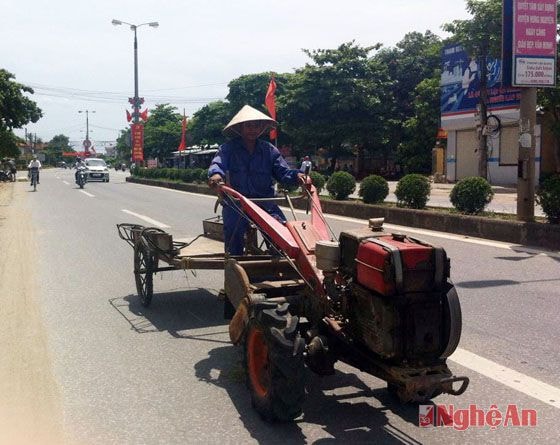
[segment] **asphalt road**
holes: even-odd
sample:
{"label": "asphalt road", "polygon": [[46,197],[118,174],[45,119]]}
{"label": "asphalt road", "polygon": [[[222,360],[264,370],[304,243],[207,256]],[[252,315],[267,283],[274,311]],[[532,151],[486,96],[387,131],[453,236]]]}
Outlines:
{"label": "asphalt road", "polygon": [[[401,405],[387,394],[384,382],[339,363],[335,377],[308,376],[308,396],[302,417],[292,424],[267,424],[253,411],[244,381],[240,350],[231,346],[217,293],[223,285],[222,272],[201,271],[196,274],[170,271],[154,278],[155,297],[149,310],[140,305],[134,286],[131,248],[118,238],[115,225],[121,221],[150,225],[130,212],[169,226],[167,230],[178,238],[201,234],[201,219],[213,216],[213,197],[126,183],[124,173],[111,171],[110,183],[88,183],[82,192],[74,185],[72,170],[43,171],[38,192],[25,194],[35,228],[40,289],[38,303],[43,316],[55,379],[61,392],[64,429],[69,444],[302,443],[508,443],[558,443],[560,436],[559,415],[560,403],[560,317],[557,306],[560,299],[560,254],[550,253],[434,232],[412,231],[415,235],[445,247],[452,260],[452,275],[461,299],[464,329],[459,351],[448,361],[454,373],[470,377],[470,387],[462,397],[440,396],[435,402],[467,409],[471,403],[487,411],[494,403],[504,414],[508,404],[538,410],[538,427],[473,427],[461,432],[450,428],[418,428],[418,406]],[[335,233],[364,223],[346,218],[331,218]],[[406,230],[389,225],[390,230]],[[28,187],[24,182],[13,186]]]}

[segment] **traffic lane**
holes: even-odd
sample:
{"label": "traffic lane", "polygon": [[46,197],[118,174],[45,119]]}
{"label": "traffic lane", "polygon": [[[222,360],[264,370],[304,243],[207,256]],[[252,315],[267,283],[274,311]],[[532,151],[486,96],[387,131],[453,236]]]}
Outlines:
{"label": "traffic lane", "polygon": [[[117,408],[106,407],[102,404],[114,418],[114,422],[120,420],[120,416],[117,416],[117,409],[119,413],[122,411],[132,416],[139,416],[133,407],[127,407],[129,402],[145,411],[149,415],[146,417],[165,415],[159,406],[162,395],[158,390],[155,394],[147,386],[154,385],[155,389],[160,385],[160,378],[152,378],[159,375],[159,377],[184,373],[182,367],[185,363],[185,360],[180,360],[184,357],[189,357],[194,359],[200,356],[200,346],[196,346],[194,350],[182,351],[176,352],[165,347],[160,351],[162,347],[161,341],[152,341],[144,339],[136,344],[133,350],[137,353],[132,357],[128,357],[126,353],[130,348],[130,341],[121,348],[112,344],[122,339],[123,334],[119,332],[118,327],[114,327],[117,331],[116,339],[113,337],[112,330],[109,330],[108,335],[103,335],[97,327],[91,335],[96,339],[94,344],[87,343],[82,340],[76,347],[88,345],[88,356],[95,355],[97,348],[103,350],[106,348],[117,349],[118,353],[117,357],[110,356],[105,358],[104,363],[112,372],[107,375],[107,371],[96,371],[95,367],[87,368],[89,372],[83,372],[83,368],[87,363],[77,366],[76,379],[80,380],[80,376],[84,385],[77,384],[77,390],[70,392],[80,394],[79,389],[83,386],[88,386],[88,382],[97,387],[97,391],[101,400],[111,400],[111,407],[116,404]],[[194,340],[189,337],[200,337],[206,340],[215,340],[227,342],[227,334],[216,335],[214,330],[220,326],[223,327],[225,332],[226,326],[222,319],[219,326],[210,322],[211,332],[200,326],[200,320],[207,320],[209,311],[208,306],[212,307],[212,299],[208,298],[204,294],[201,298],[198,306],[195,299],[197,294],[189,294],[189,299],[182,298],[182,294],[177,294],[174,299],[175,294],[169,295],[165,294],[165,290],[168,286],[173,288],[185,278],[179,274],[179,276],[171,279],[167,275],[163,281],[156,280],[156,291],[159,294],[155,296],[154,307],[150,310],[138,310],[138,303],[136,299],[136,308],[129,311],[129,316],[140,325],[140,331],[137,335],[146,337],[146,335],[159,336],[163,334],[167,334],[174,339],[178,339],[180,335],[186,335],[189,343],[200,343],[202,340]],[[72,395],[76,409],[72,410],[76,420],[81,419],[83,422],[75,422],[81,426],[77,429],[84,432],[84,437],[89,437],[112,438],[117,437],[122,438],[125,442],[132,437],[141,438],[169,437],[170,443],[174,443],[172,438],[177,436],[165,434],[161,437],[161,430],[155,436],[141,428],[139,429],[136,423],[131,424],[132,431],[127,430],[114,436],[115,432],[110,429],[100,427],[107,422],[102,414],[96,423],[90,420],[93,415],[94,419],[96,414],[86,409],[88,403],[75,400],[75,395]],[[221,398],[219,394],[212,393],[212,396],[208,395],[206,391],[188,379],[184,381],[179,377],[177,384],[164,389],[168,390],[177,397],[184,397],[184,390],[183,385],[195,390],[189,392],[189,397],[200,397],[205,401],[201,404],[195,403],[191,411],[186,407],[181,405],[181,401],[169,403],[168,405],[175,406],[179,403],[178,409],[181,413],[180,418],[174,418],[164,424],[168,426],[182,424],[180,419],[184,419],[185,414],[192,414],[196,420],[201,416],[201,412],[207,415],[208,401],[209,396],[214,402],[216,395],[219,401],[210,403],[211,408],[216,406],[216,412],[223,412],[222,406],[227,406],[227,398]],[[197,280],[204,280],[200,285],[200,289],[206,286],[216,286],[222,278],[220,273],[205,272],[200,274],[197,278],[190,277],[191,287]],[[219,361],[220,352],[213,352],[217,345],[213,344],[206,357],[202,357],[195,362],[198,363],[204,359],[202,369],[208,368],[208,363],[207,358],[210,358],[210,363],[216,362],[217,367],[222,366],[222,369],[232,369],[227,367],[227,362],[220,365]],[[247,395],[242,383],[237,388],[240,397],[233,397],[233,402],[236,408],[239,403],[243,413],[249,409]],[[125,382],[121,382],[121,378],[128,379],[130,375],[134,375],[136,381],[140,380],[144,384],[140,391],[136,388],[130,393]],[[266,437],[268,434],[268,427],[263,431],[260,426],[260,420],[252,414],[245,423],[252,425],[256,422],[258,426],[257,432],[251,433],[259,437]],[[212,436],[205,432],[206,428],[212,428],[215,424],[211,422],[202,421],[200,425],[201,431],[201,438],[207,439],[211,440]],[[314,437],[318,435],[322,438],[325,431],[321,429],[317,430],[318,425],[306,427],[306,434],[310,437]],[[81,299],[75,302],[83,312],[86,308],[82,307],[85,301],[95,301],[95,296],[84,292]],[[123,390],[127,397],[127,403],[124,403],[120,399],[114,400],[115,396],[110,392],[116,388]],[[240,426],[236,424],[222,421],[216,425],[223,425],[226,431],[235,431],[239,430]],[[367,376],[365,385],[369,387],[383,387],[382,383],[376,379],[370,378],[372,383],[368,383]],[[214,301],[215,320],[218,324],[218,319],[221,315],[221,308],[218,302]],[[107,270],[115,269],[117,265],[111,263],[108,258],[97,258],[101,262],[108,262],[107,266]],[[110,388],[99,387],[98,379],[107,380],[113,384]],[[119,298],[124,299],[128,297],[132,303],[135,292],[132,285],[130,287],[131,292],[127,293],[124,297],[117,297],[116,302]],[[142,331],[142,325],[146,329],[146,324],[156,326],[155,332],[147,333]],[[119,288],[121,283],[115,282],[108,294],[117,295],[114,290]],[[133,371],[127,368],[126,361],[126,357],[135,365]],[[224,376],[225,379],[236,379],[240,374],[233,371],[233,375]],[[95,326],[102,325],[102,320],[94,317],[92,325]],[[173,355],[175,360],[179,361],[181,365],[178,370],[176,364],[173,360],[169,360],[168,355]],[[128,281],[131,271],[122,276],[120,281],[124,282]],[[333,425],[327,425],[327,429],[336,430],[340,420]],[[246,427],[249,431],[251,428],[246,425],[238,433],[241,437],[245,437],[243,432]],[[90,274],[102,276],[103,270],[100,271],[92,270]],[[71,304],[72,300],[59,302],[64,307]],[[145,396],[150,402],[148,407],[142,401]],[[297,429],[294,436],[289,437],[295,440],[302,434],[297,434]],[[80,354],[71,357],[79,363]],[[469,389],[469,394],[473,395],[473,400],[481,400],[472,393]],[[515,400],[518,400],[516,393],[509,390]],[[161,305],[168,305],[168,311],[163,311]],[[155,363],[166,364],[163,370]],[[96,403],[91,411],[95,411],[100,407]],[[104,225],[111,228],[113,221],[110,221]],[[84,413],[84,417],[74,414],[78,411]],[[128,323],[121,314],[119,320]],[[144,419],[144,415],[140,417],[147,422],[151,422],[149,418]],[[147,363],[143,360],[138,357],[147,357]],[[72,359],[67,365],[70,366],[75,362]],[[79,276],[80,270],[75,270],[76,276]],[[131,254],[125,244],[125,249],[130,256]],[[79,311],[74,316],[69,318],[79,317]],[[156,349],[159,353],[154,354],[152,348]],[[78,264],[86,259],[84,259],[74,262]],[[220,371],[218,375],[221,380],[222,371]],[[176,427],[170,430],[177,433]],[[80,219],[76,223],[80,228]],[[355,372],[352,368],[348,368],[350,372]],[[348,408],[353,409],[354,402]],[[73,212],[77,217],[80,212]],[[453,370],[457,367],[451,364]],[[82,201],[86,201],[86,197],[83,197]],[[234,386],[232,395],[236,391]],[[124,370],[118,370],[124,366]],[[199,375],[205,375],[202,373],[199,371]],[[67,382],[73,380],[70,377]],[[370,403],[365,400],[362,403]],[[201,367],[199,364],[198,368],[200,371]],[[122,372],[124,376],[118,375]],[[473,371],[468,371],[471,375]],[[352,411],[351,415],[356,415]],[[170,414],[165,414],[168,418]],[[415,427],[411,430],[416,431]],[[124,254],[123,258],[128,255]],[[66,267],[70,268],[70,264]],[[104,344],[104,348],[100,347]],[[482,393],[486,393],[485,389]],[[75,197],[79,196],[74,194]]]}
{"label": "traffic lane", "polygon": [[[463,313],[463,333],[461,346],[480,355],[554,385],[560,379],[556,365],[560,360],[560,352],[555,339],[560,333],[559,313],[552,309],[560,294],[558,286],[560,271],[558,257],[527,253],[520,249],[514,250],[495,246],[506,246],[506,243],[473,244],[465,237],[448,238],[450,234],[432,233],[422,230],[420,235],[413,231],[408,233],[412,236],[419,236],[434,244],[444,246],[452,262],[452,276],[460,296]],[[177,236],[194,236],[201,233],[201,220],[213,214],[214,196],[192,194],[156,187],[128,184],[118,189],[119,196],[140,212],[163,221],[171,226],[170,232]],[[363,227],[366,222],[345,218],[329,217],[330,223],[336,234],[345,229]],[[407,231],[411,228],[388,226],[387,231]],[[289,209],[284,209],[285,214],[290,218]],[[304,217],[303,212],[297,212],[298,217]]]}
{"label": "traffic lane", "polygon": [[[554,385],[558,380],[558,371],[555,365],[560,359],[560,353],[555,340],[560,332],[558,311],[550,310],[558,299],[560,292],[557,285],[559,273],[558,257],[538,255],[488,245],[472,244],[468,240],[440,238],[436,232],[431,237],[428,231],[422,231],[421,237],[432,243],[445,247],[452,262],[452,276],[460,295],[463,312],[463,333],[461,346],[480,355]],[[101,199],[106,192],[108,201],[115,202],[115,210],[122,205],[170,225],[169,231],[177,237],[195,236],[202,232],[201,220],[213,215],[214,196],[185,193],[157,187],[144,186],[130,183],[115,185],[99,183],[94,191]],[[329,219],[337,235],[341,230],[363,226],[366,222],[334,217]],[[145,223],[127,215],[123,215],[123,221]],[[388,231],[406,231],[408,228],[388,226]],[[290,218],[290,211],[284,209],[286,215]],[[420,236],[412,231],[411,236]]]}
{"label": "traffic lane", "polygon": [[[117,238],[114,225],[121,214],[109,211],[109,204],[99,199],[90,199],[60,183],[45,181],[50,200],[38,200],[34,208],[35,225],[41,228],[39,255],[41,263],[42,300],[52,336],[56,374],[63,389],[67,425],[71,436],[81,443],[174,443],[179,436],[182,443],[189,437],[182,428],[191,428],[192,422],[185,422],[185,416],[196,419],[204,412],[202,402],[191,406],[192,399],[204,400],[208,397],[205,388],[197,385],[197,379],[184,368],[200,351],[199,341],[179,342],[173,332],[186,330],[211,341],[215,330],[212,320],[203,315],[213,306],[219,305],[215,297],[206,291],[213,283],[207,279],[197,280],[203,288],[183,296],[185,312],[178,311],[174,304],[171,319],[154,317],[156,328],[154,336],[147,332],[142,335],[129,325],[115,307],[119,301],[134,297],[136,313],[128,311],[131,321],[142,316],[141,322],[147,320],[139,311],[132,278],[132,250]],[[197,302],[204,302],[204,311],[197,311]],[[221,317],[220,332],[228,334]],[[224,395],[218,406],[230,400]],[[172,296],[161,302],[174,303]],[[166,279],[160,290],[171,283]],[[188,284],[183,276],[181,288]],[[151,424],[155,418],[159,424],[155,427]],[[203,331],[197,334],[196,329],[201,327]],[[204,425],[211,432],[211,425]],[[184,391],[192,386],[194,390]]]}
{"label": "traffic lane", "polygon": [[[137,214],[146,216],[173,228],[172,233],[177,238],[192,237],[202,233],[202,220],[214,217],[222,212],[218,208],[218,213],[214,213],[214,207],[217,200],[216,196],[192,194],[184,192],[178,192],[168,189],[129,183],[110,182],[108,183],[88,183],[86,188],[100,199],[110,202],[116,211],[128,210]],[[120,222],[129,222],[149,226],[149,222],[129,214],[121,213]]]}

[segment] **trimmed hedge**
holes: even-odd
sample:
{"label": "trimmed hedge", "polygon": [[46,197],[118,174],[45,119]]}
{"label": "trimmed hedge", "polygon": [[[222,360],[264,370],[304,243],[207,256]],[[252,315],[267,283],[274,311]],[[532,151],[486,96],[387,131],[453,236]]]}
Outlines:
{"label": "trimmed hedge", "polygon": [[397,206],[415,209],[421,209],[425,208],[431,191],[428,178],[419,174],[409,174],[406,175],[398,181],[395,193],[397,200]]}
{"label": "trimmed hedge", "polygon": [[478,214],[483,211],[486,205],[490,203],[494,195],[494,193],[490,185],[487,180],[481,177],[469,177],[461,180],[455,184],[450,194],[450,201],[458,211],[468,214]]}
{"label": "trimmed hedge", "polygon": [[324,187],[326,182],[326,178],[321,174],[315,171],[311,171],[309,175],[311,179],[313,184],[316,188],[318,193],[320,193]]}
{"label": "trimmed hedge", "polygon": [[329,179],[327,183],[326,187],[329,193],[334,199],[339,200],[344,200],[351,194],[355,191],[356,185],[355,179],[352,175],[348,173],[343,171],[339,171],[334,173]]}
{"label": "trimmed hedge", "polygon": [[388,182],[382,177],[378,175],[370,175],[364,178],[360,184],[359,195],[363,199],[364,203],[373,204],[382,203],[385,199],[389,193],[389,189]]}
{"label": "trimmed hedge", "polygon": [[181,181],[188,183],[207,183],[207,169],[188,169],[166,168],[155,168],[149,169],[147,168],[137,167],[132,170],[132,176],[153,179],[157,179]]}
{"label": "trimmed hedge", "polygon": [[536,193],[536,200],[538,204],[540,204],[548,220],[552,224],[560,224],[560,174],[555,174],[547,177],[539,187]]}

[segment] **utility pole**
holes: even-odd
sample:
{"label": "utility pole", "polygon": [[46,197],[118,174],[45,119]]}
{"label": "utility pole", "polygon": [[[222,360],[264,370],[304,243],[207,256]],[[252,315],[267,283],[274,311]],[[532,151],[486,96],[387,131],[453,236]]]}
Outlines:
{"label": "utility pole", "polygon": [[521,88],[519,132],[518,173],[517,188],[517,219],[521,221],[534,221],[534,205],[535,161],[535,136],[536,112],[536,105],[537,89],[532,87]]}
{"label": "utility pole", "polygon": [[480,106],[480,128],[478,152],[479,154],[478,158],[479,162],[478,171],[480,177],[487,179],[488,175],[487,171],[488,167],[488,157],[487,134],[486,130],[487,122],[487,105],[488,101],[487,99],[488,95],[487,82],[487,50],[485,46],[479,59],[480,63],[480,98],[479,102]]}

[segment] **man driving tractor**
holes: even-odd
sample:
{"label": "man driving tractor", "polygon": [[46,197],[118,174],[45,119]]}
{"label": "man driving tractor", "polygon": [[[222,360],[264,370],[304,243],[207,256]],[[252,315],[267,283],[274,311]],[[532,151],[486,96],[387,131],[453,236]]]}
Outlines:
{"label": "man driving tractor", "polygon": [[[263,113],[246,104],[232,119],[223,130],[224,135],[232,139],[220,147],[208,170],[209,186],[214,187],[221,183],[225,183],[248,198],[274,198],[274,186],[273,179],[283,184],[294,185],[304,181],[304,175],[297,170],[290,168],[274,144],[258,138],[268,129],[276,125],[276,121]],[[234,255],[243,255],[244,236],[248,228],[248,223],[231,204],[224,203],[223,211],[225,252]],[[278,206],[274,203],[260,202],[259,206],[280,221],[285,222],[286,218]]]}

